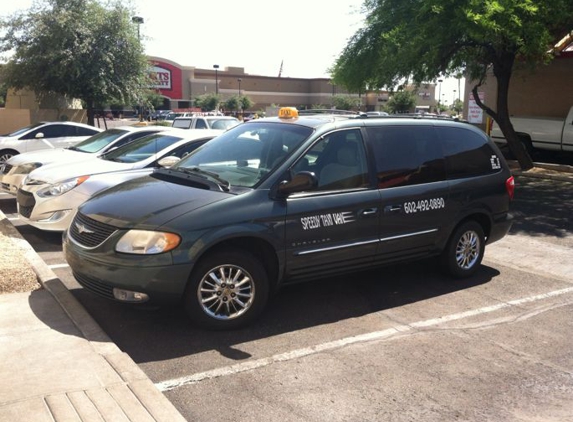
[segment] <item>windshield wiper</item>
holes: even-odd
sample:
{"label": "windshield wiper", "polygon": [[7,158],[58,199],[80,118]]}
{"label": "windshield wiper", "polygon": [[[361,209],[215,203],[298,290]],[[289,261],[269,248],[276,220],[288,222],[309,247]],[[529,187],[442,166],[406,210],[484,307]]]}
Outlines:
{"label": "windshield wiper", "polygon": [[179,167],[175,167],[171,169],[183,172],[187,174],[195,174],[200,176],[204,178],[206,176],[216,181],[221,188],[223,190],[227,192],[230,190],[230,183],[226,180],[220,177],[217,173],[201,169],[197,167],[187,168]]}

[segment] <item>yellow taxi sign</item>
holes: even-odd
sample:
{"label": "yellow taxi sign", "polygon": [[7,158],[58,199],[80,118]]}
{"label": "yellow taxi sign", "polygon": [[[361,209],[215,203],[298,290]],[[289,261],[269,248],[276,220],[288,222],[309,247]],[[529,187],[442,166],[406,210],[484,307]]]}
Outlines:
{"label": "yellow taxi sign", "polygon": [[287,119],[291,119],[298,118],[298,111],[296,108],[292,107],[284,107],[279,109],[278,117],[280,118]]}

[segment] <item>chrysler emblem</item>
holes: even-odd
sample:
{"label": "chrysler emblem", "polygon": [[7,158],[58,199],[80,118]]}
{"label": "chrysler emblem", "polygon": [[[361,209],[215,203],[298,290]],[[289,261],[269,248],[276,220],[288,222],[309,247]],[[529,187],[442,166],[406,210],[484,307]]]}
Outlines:
{"label": "chrysler emblem", "polygon": [[91,230],[90,230],[84,226],[85,225],[79,223],[75,223],[75,225],[77,229],[79,234],[87,233],[88,234],[92,234],[95,232]]}

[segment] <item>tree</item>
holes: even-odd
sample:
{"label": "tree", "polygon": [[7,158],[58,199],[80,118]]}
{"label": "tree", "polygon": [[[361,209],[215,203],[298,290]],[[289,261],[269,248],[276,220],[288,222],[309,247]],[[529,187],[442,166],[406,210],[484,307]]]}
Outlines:
{"label": "tree", "polygon": [[332,98],[333,107],[334,105],[337,109],[344,110],[352,110],[358,108],[360,105],[360,100],[354,97],[346,95],[334,95]]}
{"label": "tree", "polygon": [[200,107],[202,110],[207,111],[218,110],[220,102],[221,102],[220,97],[216,94],[212,93],[208,93],[198,97],[196,100],[196,106]]}
{"label": "tree", "polygon": [[149,65],[138,37],[137,27],[131,21],[133,14],[120,0],[115,0],[106,7],[95,0],[39,0],[29,10],[0,21],[0,51],[13,54],[3,68],[2,75],[6,83],[17,89],[28,88],[34,91],[38,97],[54,94],[81,99],[86,105],[89,125],[93,123],[95,105],[116,102],[127,104],[142,104],[149,84],[148,69]]}
{"label": "tree", "polygon": [[[354,34],[349,43],[331,69],[335,83],[351,88],[365,84],[371,89],[395,86],[401,80],[411,78],[417,83],[433,80],[444,75],[457,75],[461,70],[468,79],[475,82],[471,91],[476,103],[496,121],[507,140],[509,148],[524,170],[533,167],[532,160],[519,139],[509,119],[508,98],[510,79],[516,67],[528,66],[532,68],[548,62],[552,57],[550,50],[557,40],[570,31],[573,20],[573,1],[564,0],[365,0],[364,7],[367,14],[365,27]],[[485,81],[489,71],[497,81],[497,97],[495,109],[482,103],[478,96],[478,89]]]}
{"label": "tree", "polygon": [[413,92],[407,91],[398,91],[391,96],[387,104],[387,106],[391,113],[406,113],[411,111],[416,105],[416,98]]}
{"label": "tree", "polygon": [[459,99],[455,99],[453,104],[449,108],[458,114],[460,114],[463,110],[463,105],[464,107],[463,101],[462,101]]}

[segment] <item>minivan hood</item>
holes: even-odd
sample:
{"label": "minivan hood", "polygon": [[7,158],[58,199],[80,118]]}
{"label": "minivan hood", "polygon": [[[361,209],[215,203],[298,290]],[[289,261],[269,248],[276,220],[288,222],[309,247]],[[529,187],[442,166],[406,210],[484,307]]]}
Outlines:
{"label": "minivan hood", "polygon": [[231,194],[218,191],[202,189],[156,179],[151,176],[144,176],[119,184],[96,195],[80,206],[79,212],[97,221],[120,228],[154,229],[163,225],[175,218],[183,214],[229,197]]}

